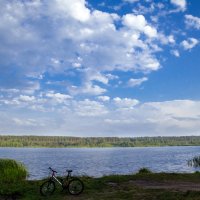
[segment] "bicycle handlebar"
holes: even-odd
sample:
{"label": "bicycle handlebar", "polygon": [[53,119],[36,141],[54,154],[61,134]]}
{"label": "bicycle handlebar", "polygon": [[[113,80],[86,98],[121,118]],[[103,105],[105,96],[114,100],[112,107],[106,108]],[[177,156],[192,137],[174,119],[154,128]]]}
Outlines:
{"label": "bicycle handlebar", "polygon": [[[53,170],[50,166],[49,168],[53,173],[57,173],[57,171]],[[66,170],[66,172],[71,173],[73,171],[71,170]]]}
{"label": "bicycle handlebar", "polygon": [[53,173],[57,173],[57,171],[53,170],[50,166],[49,168]]}

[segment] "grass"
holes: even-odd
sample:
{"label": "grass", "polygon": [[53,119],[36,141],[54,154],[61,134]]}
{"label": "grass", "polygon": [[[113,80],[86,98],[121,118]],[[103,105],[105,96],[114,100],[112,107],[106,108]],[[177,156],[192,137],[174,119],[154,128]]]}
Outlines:
{"label": "grass", "polygon": [[61,191],[61,188],[57,185],[56,191],[52,196],[48,197],[42,197],[39,192],[39,187],[43,182],[43,180],[35,181],[26,181],[24,186],[24,191],[22,195],[19,199],[24,200],[46,200],[44,199],[53,200],[108,200],[114,199],[117,200],[179,200],[200,200],[200,191],[192,191],[188,190],[184,191],[180,191],[168,189],[151,189],[140,187],[134,184],[134,181],[139,181],[143,180],[148,181],[173,181],[178,183],[182,181],[185,181],[193,183],[200,184],[200,174],[181,174],[151,173],[147,173],[141,174],[137,173],[132,175],[115,175],[105,176],[100,178],[84,177],[80,177],[83,182],[84,182],[85,188],[84,192],[78,196],[72,196],[65,191]]}
{"label": "grass", "polygon": [[21,163],[14,160],[8,159],[0,159],[0,177],[1,177],[0,181],[7,182],[12,182],[16,181],[23,180],[27,177],[28,173],[24,165]]}
{"label": "grass", "polygon": [[[27,172],[22,164],[11,160],[0,160],[0,171],[1,175],[0,186],[0,191],[2,191],[2,188],[7,189],[12,193],[18,191],[17,199],[22,200],[92,200],[109,200],[113,199],[118,200],[183,200],[200,200],[200,173],[187,174],[171,173],[152,173],[149,169],[145,168],[140,169],[138,173],[134,174],[126,175],[114,175],[106,176],[99,178],[94,178],[85,176],[79,178],[84,182],[85,188],[82,194],[78,196],[72,196],[65,191],[62,191],[59,185],[55,185],[57,186],[55,193],[47,198],[40,195],[39,189],[44,180],[31,181],[29,180],[23,180],[27,177]],[[170,183],[180,185],[185,183],[189,184],[189,188],[184,190],[180,189],[172,188],[168,187],[164,188],[160,187],[145,187],[153,184],[151,183],[164,184],[166,186],[171,185],[167,183]],[[193,186],[199,186],[199,191],[193,191]],[[137,185],[138,182],[147,184],[145,185]],[[1,194],[0,197],[6,197]]]}
{"label": "grass", "polygon": [[22,185],[25,184],[25,180],[28,174],[28,173],[24,165],[14,160],[8,159],[0,159],[0,195],[10,195],[16,193],[16,192],[19,193],[21,192],[23,188]]}

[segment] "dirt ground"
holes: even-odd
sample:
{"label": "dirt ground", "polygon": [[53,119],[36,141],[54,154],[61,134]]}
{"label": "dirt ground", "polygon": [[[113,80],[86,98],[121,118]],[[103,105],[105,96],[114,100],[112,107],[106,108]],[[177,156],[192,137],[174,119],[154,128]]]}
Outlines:
{"label": "dirt ground", "polygon": [[192,191],[200,191],[200,183],[189,182],[181,181],[159,181],[141,180],[132,180],[128,182],[136,186],[148,189],[165,189],[169,190],[182,191],[184,192],[189,190]]}

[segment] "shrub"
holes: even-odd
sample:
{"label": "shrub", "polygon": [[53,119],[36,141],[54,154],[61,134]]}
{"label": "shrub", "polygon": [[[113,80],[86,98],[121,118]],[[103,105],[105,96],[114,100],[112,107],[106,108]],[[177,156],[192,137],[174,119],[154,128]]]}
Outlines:
{"label": "shrub", "polygon": [[26,169],[24,165],[21,163],[14,160],[8,159],[0,159],[0,186],[1,184],[0,193],[2,195],[9,195],[17,192],[19,193],[25,180],[28,174]]}
{"label": "shrub", "polygon": [[141,168],[138,172],[138,174],[145,174],[152,173],[150,169],[146,168]]}

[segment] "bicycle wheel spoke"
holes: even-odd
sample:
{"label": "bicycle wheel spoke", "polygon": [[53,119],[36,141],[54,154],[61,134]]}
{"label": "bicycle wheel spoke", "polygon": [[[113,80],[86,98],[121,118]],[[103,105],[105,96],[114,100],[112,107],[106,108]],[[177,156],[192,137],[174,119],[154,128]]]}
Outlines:
{"label": "bicycle wheel spoke", "polygon": [[70,194],[75,195],[76,195],[80,194],[83,190],[83,183],[78,179],[72,179],[69,184],[68,189]]}
{"label": "bicycle wheel spoke", "polygon": [[40,188],[40,193],[45,196],[51,195],[54,191],[55,189],[55,183],[51,181],[46,181],[48,182],[43,183]]}

